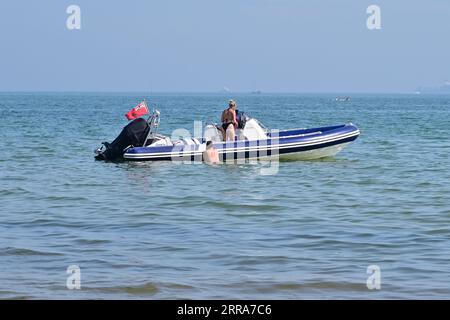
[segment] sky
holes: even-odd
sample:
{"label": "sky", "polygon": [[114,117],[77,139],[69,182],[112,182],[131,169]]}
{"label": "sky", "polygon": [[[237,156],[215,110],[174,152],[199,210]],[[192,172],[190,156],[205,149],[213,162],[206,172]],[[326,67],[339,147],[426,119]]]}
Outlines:
{"label": "sky", "polygon": [[[444,0],[226,0],[70,0],[44,0],[40,1],[2,0],[0,4],[0,91],[92,91],[217,92],[226,87],[235,92],[258,90],[265,92],[411,92],[420,86],[439,86],[450,79],[450,0]],[[65,12],[69,5],[78,5],[81,10],[81,30],[69,30],[65,24],[69,14]],[[369,30],[365,22],[369,16],[366,12],[368,5],[379,5],[381,12],[381,30]]]}

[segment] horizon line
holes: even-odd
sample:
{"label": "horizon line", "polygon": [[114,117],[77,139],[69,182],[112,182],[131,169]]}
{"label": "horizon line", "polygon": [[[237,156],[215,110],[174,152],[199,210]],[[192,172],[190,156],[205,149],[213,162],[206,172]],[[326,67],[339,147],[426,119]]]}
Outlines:
{"label": "horizon line", "polygon": [[123,91],[119,90],[118,91],[108,90],[4,90],[6,91],[0,90],[0,94],[11,93],[24,93],[28,94],[39,93],[133,93],[140,94],[144,93],[149,94],[216,94],[220,95],[233,94],[249,94],[257,96],[257,95],[272,94],[339,94],[343,95],[356,94],[413,94],[417,95],[428,94],[449,94],[444,92],[421,92],[416,90],[408,91],[331,91],[263,91],[261,90],[249,91],[180,91],[160,90],[162,91],[144,90]]}

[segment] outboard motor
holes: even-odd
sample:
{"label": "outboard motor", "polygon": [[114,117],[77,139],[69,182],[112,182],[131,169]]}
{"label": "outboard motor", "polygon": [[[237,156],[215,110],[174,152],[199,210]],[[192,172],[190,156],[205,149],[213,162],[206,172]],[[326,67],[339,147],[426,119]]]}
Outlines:
{"label": "outboard motor", "polygon": [[116,160],[122,158],[126,148],[131,145],[135,147],[143,146],[150,130],[150,127],[146,120],[142,118],[137,118],[130,123],[125,126],[122,131],[112,143],[102,142],[103,146],[96,151],[97,155],[95,157],[96,160]]}

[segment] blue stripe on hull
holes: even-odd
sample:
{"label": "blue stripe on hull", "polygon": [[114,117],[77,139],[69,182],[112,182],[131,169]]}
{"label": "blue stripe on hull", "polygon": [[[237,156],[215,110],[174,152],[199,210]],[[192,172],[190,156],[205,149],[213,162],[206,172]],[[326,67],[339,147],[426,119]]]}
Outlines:
{"label": "blue stripe on hull", "polygon": [[[306,151],[315,150],[332,146],[346,143],[351,142],[357,139],[358,135],[354,135],[347,138],[340,139],[333,141],[322,143],[304,146],[296,146],[288,148],[284,148],[278,149],[279,148],[265,150],[260,153],[260,150],[252,151],[252,156],[256,155],[257,158],[265,157],[269,157],[273,155],[279,155],[303,152]],[[170,156],[152,157],[145,158],[144,155],[143,158],[127,158],[127,160],[138,161],[189,161],[193,162],[196,161],[201,161],[201,155],[185,155],[187,156],[174,157]],[[221,161],[227,161],[241,159],[246,159],[250,158],[250,151],[235,151],[229,152],[219,153],[219,157]],[[268,142],[266,146],[270,146],[272,142]],[[258,144],[259,147],[259,141]]]}

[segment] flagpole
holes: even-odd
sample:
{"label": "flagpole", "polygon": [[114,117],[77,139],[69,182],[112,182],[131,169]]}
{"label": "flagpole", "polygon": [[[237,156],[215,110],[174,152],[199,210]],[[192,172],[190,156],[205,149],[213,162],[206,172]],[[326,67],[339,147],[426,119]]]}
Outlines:
{"label": "flagpole", "polygon": [[149,137],[153,135],[152,129],[153,115],[150,111],[144,98],[144,103],[146,107],[149,112],[149,116],[147,120],[147,122],[149,126],[149,131],[144,141],[143,145],[145,148],[146,144],[146,143],[149,138]]}

